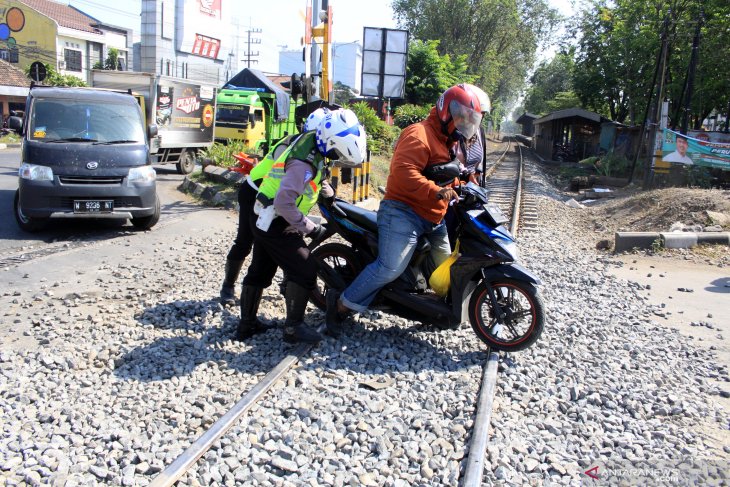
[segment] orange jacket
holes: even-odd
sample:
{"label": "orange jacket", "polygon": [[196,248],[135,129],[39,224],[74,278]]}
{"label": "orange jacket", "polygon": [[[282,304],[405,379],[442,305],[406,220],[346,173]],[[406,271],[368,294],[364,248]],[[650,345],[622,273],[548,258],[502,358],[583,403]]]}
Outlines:
{"label": "orange jacket", "polygon": [[434,107],[424,121],[410,125],[403,130],[397,143],[391,161],[384,199],[399,201],[409,205],[418,215],[435,224],[441,223],[448,207],[448,202],[444,200],[437,200],[436,196],[441,187],[427,179],[422,173],[427,166],[452,161],[447,136],[442,132],[440,123]]}

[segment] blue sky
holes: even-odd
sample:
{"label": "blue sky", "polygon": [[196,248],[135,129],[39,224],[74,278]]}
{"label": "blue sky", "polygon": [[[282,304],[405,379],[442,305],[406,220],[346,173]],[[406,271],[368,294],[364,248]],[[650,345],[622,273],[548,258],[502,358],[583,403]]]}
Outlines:
{"label": "blue sky", "polygon": [[[233,34],[237,31],[241,41],[249,27],[263,30],[260,35],[261,44],[251,49],[260,51],[258,69],[268,72],[278,72],[278,53],[285,45],[290,49],[300,49],[300,39],[304,33],[304,9],[306,4],[306,0],[224,0],[225,5],[233,5],[234,11],[233,16],[239,28],[233,30]],[[397,28],[390,8],[391,0],[368,0],[362,3],[367,8],[357,8],[351,0],[329,0],[333,10],[333,37],[335,42],[349,42],[362,40],[363,27],[374,27]],[[68,0],[71,5],[104,22],[133,29],[139,36],[140,22],[141,0]],[[564,15],[569,15],[573,12],[572,0],[548,0],[556,8]],[[241,44],[241,52],[245,48]]]}

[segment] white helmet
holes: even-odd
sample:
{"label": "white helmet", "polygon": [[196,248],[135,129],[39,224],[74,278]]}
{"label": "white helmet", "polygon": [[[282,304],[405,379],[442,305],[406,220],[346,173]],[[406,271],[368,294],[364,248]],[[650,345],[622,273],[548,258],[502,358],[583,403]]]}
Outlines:
{"label": "white helmet", "polygon": [[465,86],[469,87],[476,95],[479,101],[480,105],[480,109],[482,114],[489,114],[491,110],[491,105],[489,97],[482,89],[476,86],[471,84],[465,83]]}
{"label": "white helmet", "polygon": [[316,131],[316,141],[319,151],[327,157],[333,160],[335,165],[342,167],[355,167],[366,160],[366,134],[355,113],[348,109],[338,109],[327,114]]}
{"label": "white helmet", "polygon": [[303,126],[303,132],[309,132],[315,130],[319,125],[324,118],[326,114],[331,111],[325,107],[321,107],[312,112],[306,119]]}

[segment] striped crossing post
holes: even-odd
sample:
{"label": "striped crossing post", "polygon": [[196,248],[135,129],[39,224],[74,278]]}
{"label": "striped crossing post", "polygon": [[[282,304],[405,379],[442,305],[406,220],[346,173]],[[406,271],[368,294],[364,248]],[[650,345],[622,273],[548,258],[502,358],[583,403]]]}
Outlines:
{"label": "striped crossing post", "polygon": [[361,166],[356,166],[358,167],[353,168],[352,187],[352,201],[355,205],[358,201],[359,186],[358,188],[359,178],[361,170]]}

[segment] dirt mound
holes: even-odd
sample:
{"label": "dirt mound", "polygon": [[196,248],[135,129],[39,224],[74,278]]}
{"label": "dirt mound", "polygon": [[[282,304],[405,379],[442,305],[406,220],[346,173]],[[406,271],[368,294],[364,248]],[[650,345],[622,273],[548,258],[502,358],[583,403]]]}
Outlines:
{"label": "dirt mound", "polygon": [[[669,231],[673,224],[678,223],[691,227],[698,225],[704,227],[718,224],[708,217],[707,211],[724,214],[730,219],[730,191],[681,188],[666,188],[647,191],[630,190],[616,190],[616,197],[591,206],[591,211],[598,230],[608,233],[619,231]],[[730,226],[726,223],[723,230],[730,230]]]}

